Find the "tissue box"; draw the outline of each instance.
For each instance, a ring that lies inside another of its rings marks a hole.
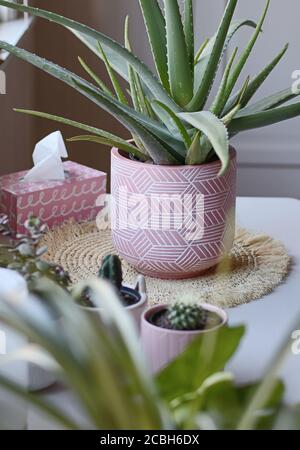
[[[24,233],[24,224],[30,214],[37,216],[43,223],[47,224],[50,228],[58,225],[70,219],[73,219],[78,222],[90,221],[94,220],[103,207],[96,205],[97,200],[100,195],[106,193],[106,189],[107,177],[105,173],[90,168],[70,161],[63,163],[66,174],[66,181],[23,182],[23,178],[27,173],[26,171],[7,175],[0,177],[0,212],[5,214],[9,217],[11,229],[16,233]]]

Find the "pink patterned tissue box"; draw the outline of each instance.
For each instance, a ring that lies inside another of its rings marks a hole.
[[[66,180],[62,181],[24,182],[23,179],[27,172],[25,171],[0,177],[0,212],[8,215],[10,222],[10,226],[15,233],[24,233],[24,223],[30,214],[37,216],[40,220],[51,228],[72,219],[78,222],[90,221],[95,219],[102,207],[96,205],[100,195],[106,193],[107,175],[100,171],[69,161],[63,163],[66,176]]]

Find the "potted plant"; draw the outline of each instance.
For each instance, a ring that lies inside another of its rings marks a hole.
[[[227,315],[224,310],[209,304],[194,304],[190,302],[177,302],[171,305],[159,305],[148,309],[143,315],[141,329],[143,347],[149,363],[151,371],[155,373],[162,369],[175,358],[199,335],[213,332],[223,326],[227,323]]]
[[[46,113],[22,110],[27,113],[79,128],[85,132],[85,136],[76,136],[73,140],[91,141],[114,147],[112,154],[112,192],[116,205],[113,224],[113,240],[118,253],[143,273],[162,278],[182,278],[195,276],[218,263],[224,254],[230,250],[234,238],[236,183],[236,154],[229,144],[229,139],[244,131],[270,125],[300,115],[300,103],[283,105],[300,94],[291,87],[256,102],[251,102],[254,95],[288,50],[286,45],[255,77],[242,80],[242,88],[236,89],[237,83],[261,32],[270,2],[267,0],[263,13],[257,24],[250,20],[232,21],[239,0],[229,0],[216,34],[206,41],[195,51],[194,34],[193,0],[185,0],[183,17],[177,0],[164,0],[164,13],[157,0],[140,0],[141,7],[159,79],[135,56],[130,43],[128,18],[125,25],[125,47],[90,27],[50,12],[0,0],[0,4],[59,24],[71,31],[104,62],[112,82],[112,88],[107,87],[95,72],[80,58],[80,63],[92,80],[91,82],[67,70],[28,52],[0,41],[0,47],[61,80],[110,113],[131,133],[133,143],[98,128]],[[211,90],[226,49],[238,30],[244,27],[253,28],[253,34],[245,47],[239,54],[237,47],[229,58],[215,97],[209,102]],[[130,95],[121,89],[117,74],[128,82]]]
[[[99,272],[99,278],[109,281],[115,289],[116,292],[122,304],[135,322],[138,329],[140,328],[141,317],[147,305],[147,298],[145,278],[141,275],[138,276],[135,287],[133,288],[123,285],[123,279],[122,264],[120,258],[116,255],[107,255],[103,260]],[[86,288],[78,295],[76,295],[78,303],[86,311],[95,316],[101,315],[101,309],[94,304],[92,297],[88,288]]]

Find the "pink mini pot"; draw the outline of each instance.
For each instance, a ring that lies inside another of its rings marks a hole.
[[[206,304],[201,304],[200,306],[209,311],[216,313],[221,318],[221,323],[217,326],[208,330],[182,331],[165,329],[157,326],[149,322],[149,319],[156,313],[167,308],[167,305],[161,305],[150,308],[142,315],[141,332],[142,343],[149,366],[152,374],[160,371],[181,353],[182,353],[189,344],[197,337],[202,334],[206,334],[214,331],[226,325],[228,317],[225,311],[212,305]]]
[[[235,232],[236,178],[236,151],[231,147],[231,157],[228,172],[223,176],[218,176],[221,166],[220,161],[196,166],[174,166],[154,165],[133,161],[115,148],[112,151],[111,185],[112,199],[112,239],[118,254],[135,267],[139,272],[153,277],[171,279],[180,279],[196,277],[204,271],[216,265],[232,248]]]

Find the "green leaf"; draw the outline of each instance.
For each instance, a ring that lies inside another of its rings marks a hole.
[[[35,55],[6,43],[0,41],[0,47],[41,69],[69,85],[91,100],[99,106],[111,114],[131,132],[139,137],[147,151],[151,151],[153,159],[157,164],[160,159],[163,164],[171,164],[175,162],[174,157],[144,128],[135,120],[140,120],[147,125],[152,124],[154,129],[161,130],[165,135],[164,131],[157,122],[153,121],[137,112],[128,106],[122,104],[115,99],[110,97],[90,83],[67,70],[57,65]]]
[[[83,68],[98,85],[105,93],[111,96],[113,96],[113,94],[105,84],[94,72],[86,63],[81,57],[78,57],[79,62]]]
[[[221,82],[218,92],[214,101],[210,109],[211,112],[217,116],[219,116],[221,113],[223,109],[226,102],[225,93],[226,95],[226,88],[231,69],[238,50],[237,46],[233,53],[226,66]]]
[[[257,113],[265,111],[272,108],[275,108],[295,98],[300,95],[298,93],[294,93],[291,87],[269,96],[244,108],[239,112],[238,117],[248,116],[248,115]]]
[[[194,61],[194,66],[196,66],[197,65],[199,61],[201,56],[206,48],[210,41],[210,39],[206,38],[204,42],[201,45],[195,56]]]
[[[200,55],[197,54],[195,61],[195,85],[198,90],[201,84],[209,62],[216,40],[217,34],[216,34],[209,40],[204,42],[203,46],[199,50]],[[248,26],[256,29],[256,23],[250,20],[244,20],[242,21],[234,22],[229,28],[228,32],[221,56],[220,55],[219,65],[231,40],[239,29],[244,26]]]
[[[201,80],[200,85],[188,107],[189,111],[203,110],[211,90],[221,58],[223,54],[232,18],[237,4],[237,0],[230,0],[227,4],[225,12],[221,23],[215,38],[213,41],[213,46],[211,52],[204,68],[203,76]],[[206,50],[206,54],[210,50],[207,45]]]
[[[260,20],[258,23],[253,35],[246,47],[242,53],[228,81],[227,92],[226,90],[227,99],[229,98],[236,83],[247,61],[256,42],[260,33],[268,11],[270,0],[267,0],[267,2],[264,10]]]
[[[246,92],[245,93],[241,107],[245,107],[255,94],[260,87],[271,73],[280,61],[286,52],[288,48],[288,43],[272,61],[250,82]],[[239,92],[230,98],[224,112],[226,115],[231,108],[236,104],[239,94]]]
[[[195,339],[189,347],[184,352],[157,375],[156,379],[158,388],[162,397],[169,402],[187,393],[192,392],[199,388],[205,379],[217,372],[223,370],[225,366],[237,349],[243,336],[245,331],[245,327],[234,327],[236,328],[223,327],[221,329],[202,335]]]
[[[247,115],[239,118],[234,119],[229,126],[229,130],[230,134],[253,129],[267,126],[300,116],[300,102],[295,104],[289,105],[284,107],[280,107],[257,113],[251,115]]]
[[[130,89],[131,96],[133,104],[135,110],[141,112],[142,110],[140,103],[136,85],[136,77],[139,77],[138,76],[129,63],[128,65],[128,74]],[[129,16],[127,15],[125,19],[124,35],[124,39],[125,47],[127,50],[131,52],[131,46],[129,36]]]
[[[37,117],[43,118],[74,127],[91,133],[95,135],[100,139],[102,139],[108,143],[107,145],[115,146],[129,153],[135,154],[138,158],[142,160],[146,160],[147,156],[139,151],[136,147],[124,140],[119,137],[107,132],[94,127],[89,126],[72,120],[61,117],[41,112],[21,109],[14,109],[14,111],[31,115]]]
[[[210,429],[209,424],[214,428],[218,430],[235,430],[244,411],[259,384],[254,384],[243,386],[235,386],[232,375],[225,373],[223,375],[220,373],[207,378],[196,392],[190,394],[186,402],[179,406],[175,412],[175,417],[179,415],[183,418],[186,424],[185,429],[195,429],[195,424],[192,418],[195,418],[195,411],[200,412],[197,416],[198,428],[205,430]],[[271,430],[282,404],[284,389],[282,382],[276,381],[274,387],[265,403],[260,410],[256,411],[258,419],[255,429],[260,430]]]
[[[110,64],[118,74],[128,81],[128,63],[135,69],[147,87],[151,96],[163,102],[176,111],[180,112],[180,109],[172,99],[164,88],[146,65],[141,62],[138,58],[122,46],[108,37],[92,28],[73,20],[51,12],[18,4],[3,0],[0,0],[0,6],[2,5],[23,12],[27,12],[34,16],[40,17],[63,26],[71,31],[99,57],[98,42],[100,42]]]
[[[157,0],[152,0],[150,3],[149,0],[139,0],[150,44],[153,56],[157,71],[160,77],[160,79],[165,89],[170,93],[170,87],[168,73],[167,46],[166,35],[166,27],[165,20]]]
[[[184,31],[186,43],[187,50],[190,62],[190,66],[193,75],[194,69],[194,19],[193,4],[193,0],[185,0],[184,7]]]
[[[222,167],[219,174],[220,176],[224,174],[228,168],[230,160],[229,151],[229,142],[227,129],[223,123],[223,122],[210,112],[206,111],[191,113],[182,113],[178,114],[179,117],[189,123],[193,126],[200,131],[204,133],[210,142],[215,152],[221,161]],[[197,160],[193,163],[197,165]]]
[[[224,116],[221,119],[221,120],[227,128],[237,114],[240,109],[240,104],[236,104],[238,105],[235,107]]]
[[[112,68],[100,43],[101,42],[98,42],[98,46],[99,52],[103,61],[104,61],[105,66],[116,94],[120,102],[126,105],[128,104],[125,94],[124,94],[115,74],[113,69]]]
[[[190,101],[193,95],[193,81],[191,73],[191,68],[186,44],[181,16],[177,0],[164,0],[165,8],[165,14],[167,38],[167,44],[168,66],[170,86],[173,97],[176,103],[183,107]],[[159,98],[158,100],[169,106],[168,104]]]
[[[147,156],[142,153],[134,146],[121,139],[113,140],[115,139],[110,139],[103,137],[88,135],[84,135],[80,136],[77,136],[67,139],[70,142],[86,141],[105,145],[111,147],[116,147],[127,152],[127,153],[135,155],[138,159],[142,161],[146,161],[148,159]]]
[[[136,113],[139,121],[140,117],[142,122],[149,124],[149,119],[144,120],[144,116],[138,116],[138,113],[133,110],[129,114],[121,108],[116,107],[116,110],[115,117],[131,132],[134,139],[137,135],[141,144],[142,142],[143,147],[151,157],[155,164],[169,165],[170,164],[177,164],[181,162],[181,154],[176,151],[175,148],[170,148],[169,146],[165,146],[161,141],[158,136],[151,133],[136,121],[134,117]],[[96,103],[103,107],[102,105],[103,101],[98,92],[95,92],[89,87],[79,81],[74,82],[85,92],[87,97]],[[111,107],[107,110],[114,116],[114,108]],[[123,107],[128,109],[127,105],[122,105]]]
[[[187,149],[190,147],[192,142],[190,136],[182,122],[172,110],[162,103],[158,101],[154,101],[157,105],[169,114],[170,117],[176,127],[182,138],[185,143]]]

